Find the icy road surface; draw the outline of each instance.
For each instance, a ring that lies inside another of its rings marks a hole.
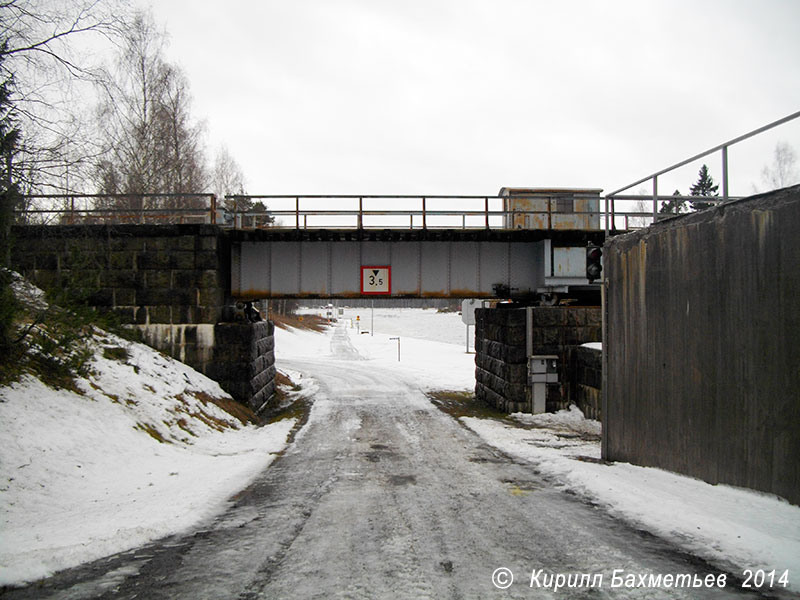
[[[72,570],[31,588],[9,592],[8,598],[146,598],[150,599],[401,598],[727,598],[743,594],[729,577],[727,589],[612,589],[612,573],[621,568],[625,575],[697,573],[701,577],[720,574],[710,566],[683,554],[653,536],[639,532],[554,487],[528,463],[513,460],[481,442],[480,438],[428,402],[411,375],[363,360],[342,327],[330,337],[331,355],[314,360],[282,360],[283,365],[314,379],[318,386],[309,420],[286,451],[256,482],[236,497],[231,509],[203,530]],[[540,570],[539,582],[555,574],[602,575],[602,587],[553,591],[530,586],[533,570]],[[507,590],[496,589],[491,577],[500,567],[509,569],[515,579]]]

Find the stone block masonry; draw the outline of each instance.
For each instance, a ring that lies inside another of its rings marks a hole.
[[[261,409],[269,400],[275,392],[274,380],[276,372],[274,352],[274,324],[268,320],[255,323],[219,323],[214,327],[215,339],[213,358],[206,374],[216,381],[235,398],[241,399],[255,411]]]
[[[569,369],[570,377],[567,383],[569,387],[567,394],[569,401],[579,407],[586,417],[600,421],[602,420],[601,402],[602,392],[602,350],[579,346],[570,349],[568,353],[569,357]]]
[[[123,322],[143,326],[171,324],[212,324],[221,320],[228,294],[230,261],[226,238],[218,227],[201,225],[91,225],[87,226],[31,226],[14,228],[15,245],[12,251],[12,264],[27,277],[45,289],[60,288],[68,290],[75,298],[102,309],[109,309],[118,314]],[[183,336],[171,336],[171,343],[177,343]]]
[[[476,314],[476,397],[481,400],[505,412],[531,412],[531,389],[528,383],[528,355],[557,355],[559,359],[559,384],[548,384],[546,410],[555,411],[576,402],[583,410],[579,396],[582,388],[573,382],[576,365],[572,360],[572,351],[581,344],[601,340],[601,310],[595,307],[543,307],[519,308],[502,306],[490,309],[477,309]],[[592,400],[591,406],[599,405],[599,397]],[[591,409],[592,416],[599,415],[599,410]]]
[[[530,396],[527,383],[526,324],[526,309],[494,308],[493,309],[476,309],[475,343],[476,349],[476,398],[505,412],[530,412]]]
[[[64,289],[76,300],[116,313],[123,322],[138,327],[149,345],[189,365],[216,380],[237,400],[256,409],[272,395],[274,370],[272,329],[264,323],[223,324],[227,305],[231,305],[230,292],[230,244],[223,230],[212,225],[100,225],[15,227],[13,233],[12,266],[44,289]]]

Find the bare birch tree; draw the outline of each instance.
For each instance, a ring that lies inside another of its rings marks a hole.
[[[797,159],[794,149],[787,142],[778,142],[775,147],[774,152],[773,162],[771,166],[765,166],[762,171],[762,179],[769,189],[778,189],[792,185],[800,181],[800,176],[795,165]]]
[[[92,83],[102,76],[89,49],[109,46],[122,29],[127,13],[128,0],[0,0],[0,40],[4,59],[1,67],[4,80],[13,73],[15,85],[14,101],[22,134],[19,145],[20,186],[26,191],[71,191],[84,181],[97,150],[87,123],[89,115],[81,109],[87,105],[86,94]]]

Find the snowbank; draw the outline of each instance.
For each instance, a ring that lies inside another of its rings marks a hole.
[[[531,462],[561,485],[596,503],[612,514],[671,541],[688,552],[740,574],[744,568],[777,571],[779,577],[788,568],[792,590],[800,591],[800,582],[796,575],[800,570],[800,508],[771,495],[724,485],[714,486],[698,480],[657,469],[640,467],[624,463],[604,464],[600,461],[599,423],[583,419],[578,409],[573,406],[570,410],[548,415],[511,415],[532,429],[523,429],[497,421],[463,417],[462,421],[488,443],[511,455]]]
[[[283,447],[295,421],[289,419],[264,427],[246,426],[217,405],[233,401],[215,382],[146,346],[101,333],[92,341],[96,350],[90,377],[75,381],[79,391],[53,390],[31,376],[0,390],[0,447],[4,448],[0,462],[0,523],[0,585],[14,585],[44,577],[57,571],[187,529],[223,511],[229,498],[269,464]]]

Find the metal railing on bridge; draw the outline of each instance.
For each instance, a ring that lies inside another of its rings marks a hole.
[[[16,211],[16,222],[25,224],[207,223],[235,229],[462,229],[528,229],[551,230],[563,229],[603,231],[608,235],[645,227],[669,215],[658,212],[665,201],[673,200],[700,202],[710,205],[737,199],[729,194],[728,169],[728,150],[731,146],[800,117],[799,111],[639,179],[600,198],[599,189],[590,194],[585,190],[515,190],[512,195],[483,196],[409,195],[227,195],[220,203],[214,194],[203,193],[115,194],[45,194],[23,196],[23,208]],[[672,195],[662,195],[658,193],[659,177],[720,151],[722,160],[722,195],[718,197]],[[647,182],[652,184],[652,194],[623,194],[632,188]]]
[[[800,110],[789,115],[723,143],[633,182],[606,195],[604,212],[607,236],[617,222],[617,217],[622,217],[627,230],[628,217],[626,213],[616,213],[615,208],[620,202],[624,205],[634,203],[641,205],[645,201],[652,206],[648,221],[652,222],[675,215],[659,213],[659,211],[664,202],[671,200],[698,201],[712,205],[739,199],[741,196],[730,196],[729,189],[728,148],[800,117]],[[720,152],[722,177],[721,179],[722,193],[720,197],[669,195],[660,195],[658,191],[659,177],[711,155]],[[650,182],[652,186],[652,191],[651,195],[631,194],[621,194],[634,187]]]
[[[16,211],[17,223],[53,225],[206,223],[234,229],[485,229],[573,229],[602,230],[606,216],[599,206],[600,196],[594,196],[596,208],[577,210],[567,208],[555,197],[516,195],[513,199],[516,206],[528,199],[539,202],[537,210],[525,210],[508,206],[509,196],[374,195],[229,195],[220,203],[214,194],[43,194],[24,196],[25,207]],[[647,226],[647,214],[634,211],[617,211],[626,229]]]
[[[210,218],[216,211],[216,202],[214,194],[200,193],[117,194],[43,194],[25,195],[22,199],[23,206],[15,210],[15,221],[19,224],[62,225],[121,224],[126,223],[137,224],[208,223]]]

